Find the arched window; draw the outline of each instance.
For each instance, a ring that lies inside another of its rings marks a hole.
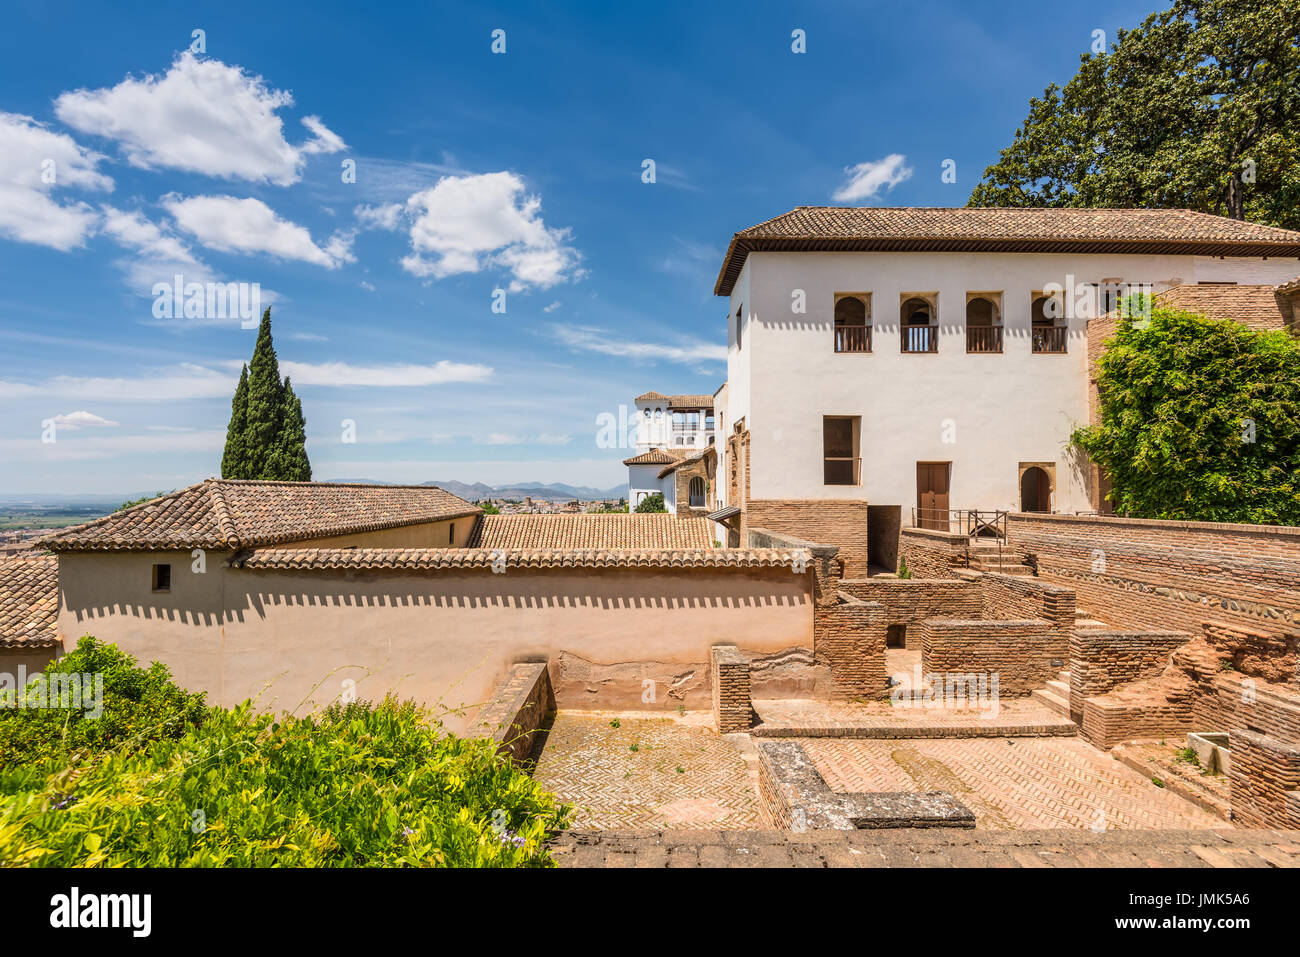
[[[651,411],[648,407],[644,411],[645,418],[649,419],[651,416]]]
[[[834,311],[835,352],[871,352],[869,317],[870,313],[867,297],[858,295],[845,295],[837,298]]]
[[[656,419],[662,419],[663,413],[662,408],[655,408],[654,414]]]
[[[998,308],[993,300],[984,296],[973,296],[968,299],[966,311],[967,345],[967,353],[997,353],[1002,351],[1002,330],[998,322]]]
[[[1053,301],[1053,297],[1041,294],[1033,299],[1031,310],[1032,325],[1031,329],[1032,353],[1065,353],[1067,349],[1068,326],[1057,321],[1063,314],[1062,302],[1059,298]]]
[[[932,303],[926,299],[912,296],[901,303],[900,310],[901,351],[908,353],[937,353],[937,328],[932,325],[934,310]]]
[[[689,503],[690,507],[704,507],[705,503],[705,481],[700,477],[696,476],[691,479],[689,485]]]

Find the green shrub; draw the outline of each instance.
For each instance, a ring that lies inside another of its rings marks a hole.
[[[662,493],[657,492],[645,497],[635,508],[635,512],[640,513],[659,513],[666,512],[666,508],[664,498]]]
[[[1071,440],[1107,471],[1114,486],[1109,497],[1118,513],[1143,518],[1294,525],[1300,522],[1300,342],[1282,331],[1258,332],[1234,322],[1156,308],[1148,321],[1121,318],[1116,335],[1099,362],[1100,415],[1095,425],[1076,431]]]
[[[912,576],[912,572],[908,567],[904,558],[900,557],[897,575],[898,579],[910,579]]]
[[[98,760],[54,774],[42,789],[16,794],[0,803],[0,866],[549,866],[544,838],[564,824],[569,810],[498,754],[491,740],[450,737],[422,708],[389,700],[378,705],[358,704],[333,708],[317,718],[276,717],[253,711],[248,703],[234,709],[213,709],[202,725],[189,727],[183,737],[156,739],[140,750],[106,752]]]
[[[76,756],[82,760],[112,748],[129,752],[159,739],[178,738],[203,721],[208,711],[201,693],[189,693],[174,683],[166,666],[156,661],[146,669],[138,667],[134,658],[116,647],[85,635],[74,650],[45,668],[43,676],[32,680],[21,692],[7,692],[0,710],[0,794],[31,786],[31,782],[67,765]],[[73,675],[102,676],[102,711],[97,718],[90,706],[91,688],[84,688],[81,708],[36,707],[45,702],[45,689],[60,677]],[[24,698],[29,707],[17,707],[16,694]]]

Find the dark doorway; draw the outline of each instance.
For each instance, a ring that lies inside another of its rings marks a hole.
[[[906,648],[906,624],[895,624],[887,626],[886,643],[887,648]]]
[[[949,531],[949,492],[950,462],[917,462],[917,484],[918,506],[917,527],[945,531]]]
[[[868,547],[868,562],[871,574],[886,572],[891,573],[898,571],[898,556],[901,519],[901,505],[868,505],[867,511]]]
[[[1035,465],[1025,470],[1021,478],[1021,511],[1026,512],[1051,512],[1051,490],[1049,478],[1043,469]]]

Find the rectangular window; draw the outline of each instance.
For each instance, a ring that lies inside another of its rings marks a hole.
[[[152,590],[155,592],[169,592],[171,584],[171,564],[154,564],[152,567]]]
[[[824,416],[823,422],[824,466],[824,485],[860,485],[860,464],[859,447],[861,418],[856,416]]]
[[[736,344],[738,352],[742,347],[742,327],[743,321],[742,317],[743,311],[743,303],[736,313]]]
[[[448,545],[455,545],[455,522],[449,524],[448,541]]]

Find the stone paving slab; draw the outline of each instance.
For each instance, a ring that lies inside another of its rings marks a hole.
[[[903,830],[821,831],[792,834],[770,831],[567,831],[550,842],[553,856],[561,867],[1039,867],[1064,868],[1103,866],[1144,868],[1149,867],[1300,867],[1300,831],[1246,830],[1113,831],[1101,834],[1076,830],[1040,830],[1007,832],[955,830]]]
[[[760,722],[749,731],[754,737],[839,738],[919,738],[1036,737],[1075,736],[1079,730],[1074,723],[1031,698],[1012,698],[998,701],[996,711],[973,708],[935,708],[887,702],[839,702],[810,699],[754,700],[753,705]]]

